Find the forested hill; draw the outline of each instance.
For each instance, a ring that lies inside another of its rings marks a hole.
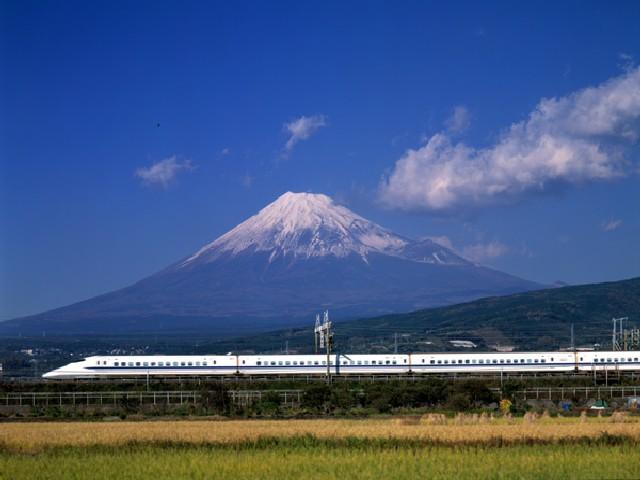
[[[491,345],[514,346],[519,350],[548,349],[569,346],[571,324],[574,324],[575,343],[579,346],[590,346],[597,342],[608,348],[611,337],[612,318],[628,316],[630,325],[640,326],[640,277],[626,280],[542,290],[498,297],[492,297],[452,306],[421,310],[410,313],[341,322],[335,324],[336,347],[341,351],[382,352],[394,351],[397,342],[398,351],[453,350],[450,340],[470,340],[481,349],[488,349]],[[309,328],[279,331],[261,335],[241,338],[214,344],[210,347],[239,351],[281,351],[288,345],[289,351],[310,352],[313,347],[311,320]]]

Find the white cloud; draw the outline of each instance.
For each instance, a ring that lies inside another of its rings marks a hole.
[[[452,250],[454,251],[456,250],[451,240],[446,236],[427,236],[429,237],[424,237],[432,241],[437,244]]]
[[[147,185],[158,186],[165,188],[171,183],[180,172],[192,170],[193,166],[191,160],[186,160],[181,162],[176,159],[176,156],[171,156],[156,163],[148,167],[140,167],[135,171],[135,175],[141,179],[143,183]]]
[[[622,225],[623,221],[619,219],[612,219],[610,220],[602,223],[601,228],[606,232],[612,231],[616,230]]]
[[[457,248],[448,236],[429,236],[424,238],[426,238],[444,247],[449,249],[467,259],[477,263],[482,263],[505,255],[509,253],[514,253],[529,257],[533,256],[531,252],[526,246],[519,250],[514,251],[504,244],[498,241],[493,241],[486,243],[477,243]]]
[[[254,177],[246,173],[245,175],[241,177],[241,183],[244,188],[248,189],[252,187],[254,182]]]
[[[284,147],[283,154],[288,155],[299,141],[308,139],[320,128],[326,125],[326,117],[323,115],[315,115],[311,116],[302,116],[288,123],[285,123],[283,127],[284,131],[290,135]]]
[[[222,156],[226,156],[230,154],[231,154],[231,149],[227,147],[228,148],[224,148],[220,151],[220,155]]]
[[[445,131],[429,137],[421,148],[408,150],[396,163],[391,173],[382,180],[379,190],[380,200],[389,207],[412,210],[450,211],[512,201],[529,193],[546,191],[553,185],[572,184],[611,179],[628,174],[629,163],[623,155],[627,146],[638,141],[640,134],[640,68],[635,68],[596,87],[589,87],[564,97],[541,100],[525,121],[511,125],[493,146],[486,148],[474,148],[460,142],[455,143]]]
[[[460,105],[455,107],[452,112],[451,116],[446,120],[445,125],[448,131],[452,133],[459,133],[465,131],[469,127],[471,116],[468,110],[465,106]]]
[[[509,251],[508,247],[500,242],[496,241],[494,241],[487,243],[480,243],[463,247],[460,252],[462,256],[472,261],[480,263],[503,256]]]

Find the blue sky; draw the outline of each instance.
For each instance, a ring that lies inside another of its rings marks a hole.
[[[35,313],[130,284],[201,247],[288,190],[327,193],[362,215],[406,236],[432,236],[482,263],[535,281],[581,283],[626,278],[640,274],[639,106],[640,17],[639,2],[278,2],[2,2],[0,10],[0,319]]]

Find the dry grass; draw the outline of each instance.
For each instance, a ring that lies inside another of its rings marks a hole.
[[[312,435],[319,439],[342,439],[355,437],[365,439],[408,439],[447,444],[464,444],[494,440],[498,438],[505,442],[542,441],[548,442],[586,438],[597,438],[603,435],[622,436],[640,442],[640,422],[637,417],[587,418],[538,418],[534,420],[512,419],[495,419],[485,416],[460,416],[450,420],[433,413],[418,419],[378,419],[356,420],[334,419],[294,420],[177,421],[111,422],[55,422],[9,423],[0,424],[0,443],[12,450],[25,451],[37,451],[50,446],[118,445],[132,442],[179,442],[195,444],[204,443],[239,443],[274,437],[286,439],[299,436]]]

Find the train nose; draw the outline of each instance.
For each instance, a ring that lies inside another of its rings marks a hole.
[[[57,370],[53,370],[53,371],[45,373],[42,376],[42,378],[56,378],[57,376]]]

